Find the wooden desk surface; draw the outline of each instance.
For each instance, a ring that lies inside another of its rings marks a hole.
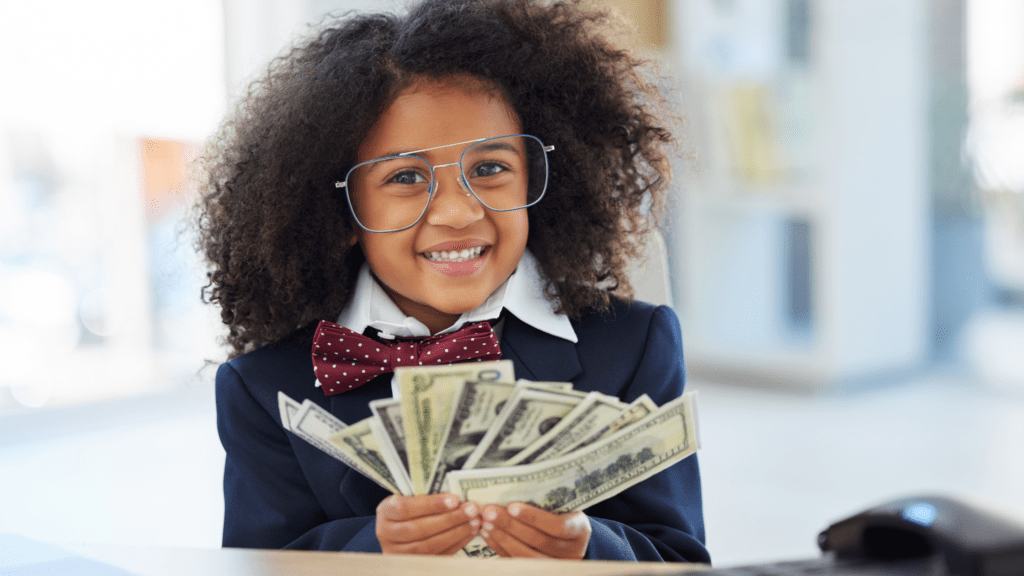
[[[62,547],[84,557],[141,576],[250,576],[268,576],[272,575],[305,576],[343,575],[348,576],[422,576],[426,575],[465,576],[509,576],[525,574],[568,576],[596,576],[662,574],[676,574],[706,569],[707,565],[594,561],[579,562],[552,560],[497,559],[488,560],[424,556],[392,556],[354,553],[227,549],[178,549],[122,546],[78,545]]]

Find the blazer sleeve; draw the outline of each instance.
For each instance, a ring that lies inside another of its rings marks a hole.
[[[711,562],[705,544],[700,477],[695,454],[616,496],[585,510],[591,520],[592,534],[586,557],[593,559],[652,561]],[[646,392],[659,406],[683,394],[685,375],[680,327],[674,311],[663,306],[654,309],[647,330],[640,359],[631,378],[621,394],[623,399],[631,400]]]
[[[326,460],[315,455],[300,460],[296,451],[317,450],[311,447],[294,444],[280,424],[279,415],[268,412],[268,401],[261,404],[237,370],[225,363],[218,370],[216,381],[217,427],[226,455],[224,481],[225,512],[223,547],[381,552],[375,533],[375,516],[357,515],[350,510],[328,514],[307,479],[306,467],[315,466]],[[347,467],[338,463],[346,476],[354,476]]]

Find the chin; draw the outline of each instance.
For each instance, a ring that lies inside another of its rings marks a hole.
[[[440,305],[434,308],[446,314],[459,315],[470,311],[480,306],[484,301],[462,305],[452,305],[451,301],[447,301],[444,305]]]
[[[489,295],[478,297],[466,297],[462,295],[443,296],[437,301],[429,305],[437,310],[447,314],[461,314],[473,310],[483,304]]]

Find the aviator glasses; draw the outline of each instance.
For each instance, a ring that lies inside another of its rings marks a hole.
[[[336,188],[344,188],[349,205],[358,225],[368,232],[393,232],[410,228],[422,218],[437,189],[434,170],[457,166],[460,172],[457,181],[467,196],[473,195],[486,209],[499,212],[528,208],[540,201],[546,190],[548,175],[547,153],[554,150],[554,146],[546,146],[535,136],[520,134],[473,140],[397,154],[360,163],[349,170],[344,181],[335,182]],[[468,144],[458,162],[434,165],[418,154],[436,149]]]

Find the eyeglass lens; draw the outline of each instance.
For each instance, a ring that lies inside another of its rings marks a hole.
[[[546,153],[542,143],[532,136],[518,135],[485,140],[469,146],[462,154],[460,165],[464,182],[480,202],[490,210],[503,211],[524,208],[537,202],[545,192],[548,174]],[[348,174],[345,187],[355,216],[361,225],[368,230],[382,232],[402,229],[414,225],[425,212],[434,187],[431,165],[424,159],[417,156],[401,156],[368,161],[357,165]],[[456,170],[453,166],[439,168],[437,178],[447,178],[443,170]]]

